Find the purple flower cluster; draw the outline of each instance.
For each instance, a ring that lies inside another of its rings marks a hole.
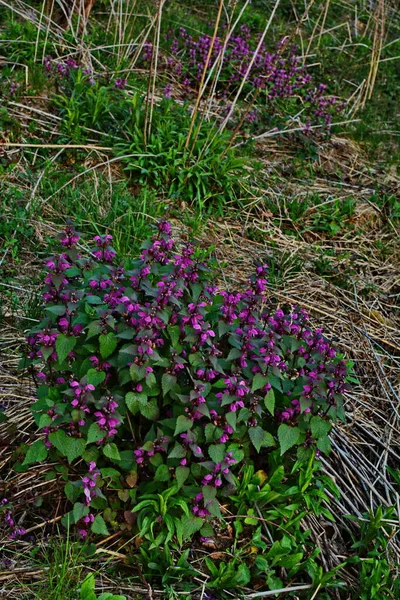
[[[26,529],[22,527],[17,526],[14,519],[12,509],[8,507],[8,499],[3,498],[0,503],[0,509],[5,507],[5,512],[2,511],[3,515],[3,520],[6,526],[10,529],[9,538],[12,539],[17,539],[24,536],[26,533]]]
[[[70,226],[61,239],[62,255],[47,260],[44,299],[50,315],[28,338],[27,357],[40,370],[37,376],[58,400],[45,406],[46,421],[41,429],[47,448],[54,452],[51,434],[63,430],[67,436],[92,444],[98,458],[89,464],[89,471],[81,480],[87,506],[98,495],[97,482],[102,465],[123,450],[143,482],[157,474],[163,482],[175,477],[197,487],[192,510],[197,516],[207,517],[215,508],[209,488],[218,495],[235,482],[232,471],[243,459],[242,446],[250,457],[263,446],[276,445],[278,427],[298,427],[298,445],[312,452],[318,449],[318,428],[311,431],[310,419],[328,420],[339,411],[346,386],[347,367],[320,329],[309,329],[307,312],[294,306],[277,309],[266,300],[267,265],[259,265],[250,277],[246,291],[228,292],[210,284],[208,268],[201,255],[191,244],[177,245],[173,239],[170,223],[161,222],[154,237],[145,243],[139,259],[118,266],[110,235],[94,237],[95,247],[89,257],[82,257],[77,250],[78,235]],[[58,354],[64,343],[66,359],[59,365]],[[81,528],[85,532],[92,521],[82,521]],[[274,403],[267,409],[267,400],[272,394]]]
[[[92,461],[89,465],[88,473],[82,478],[83,490],[85,497],[85,501],[88,506],[91,501],[97,494],[97,489],[96,484],[97,480],[100,475],[100,471],[97,468],[96,462]]]
[[[214,41],[211,35],[192,36],[184,27],[180,27],[177,33],[171,30],[167,35],[169,46],[169,55],[166,59],[167,68],[181,84],[183,93],[187,94],[196,89],[200,83],[212,43],[213,44],[207,72],[216,67],[221,70],[217,88],[217,97],[225,103],[236,90],[243,78],[247,77],[244,93],[252,90],[261,92],[258,103],[259,109],[249,111],[245,118],[246,123],[251,125],[259,118],[259,114],[264,98],[268,108],[277,100],[291,98],[296,99],[301,98],[310,105],[310,120],[305,124],[306,132],[313,121],[322,122],[328,127],[332,124],[332,107],[338,108],[337,99],[326,95],[326,84],[316,85],[303,60],[296,45],[288,43],[287,37],[280,40],[274,51],[269,51],[263,41],[257,51],[259,36],[254,34],[247,24],[243,24],[237,34],[232,34],[227,41],[222,35],[216,37]],[[141,59],[146,64],[152,60],[152,44],[146,43]],[[169,83],[164,91],[166,98],[171,96],[171,86]]]

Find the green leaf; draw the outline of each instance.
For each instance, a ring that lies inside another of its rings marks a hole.
[[[263,430],[259,425],[255,427],[250,427],[248,431],[249,431],[249,436],[251,441],[258,452],[259,452],[262,446],[270,447],[275,445],[275,440],[271,434]]]
[[[161,385],[162,385],[163,396],[164,396],[176,386],[177,380],[176,376],[172,375],[168,373],[164,373],[162,377]]]
[[[40,417],[38,425],[39,430],[40,429],[47,426],[52,422],[52,418],[48,415],[46,414],[42,414]]]
[[[68,355],[74,348],[77,342],[77,338],[73,336],[68,336],[64,334],[59,334],[56,339],[56,350],[59,362],[62,363],[66,359]]]
[[[177,419],[174,435],[175,436],[179,434],[187,431],[192,428],[193,424],[193,421],[187,417],[183,415],[180,415]]]
[[[268,391],[268,392],[264,398],[264,404],[266,408],[270,413],[272,415],[274,415],[275,407],[275,394],[272,388]]]
[[[54,447],[64,456],[67,457],[69,463],[74,462],[72,461],[81,456],[85,449],[86,442],[84,438],[78,438],[68,437],[62,429],[57,431],[49,434],[49,440]]]
[[[141,414],[146,418],[150,420],[157,420],[159,416],[159,409],[158,407],[157,400],[153,399],[151,400],[145,404],[140,406],[139,409]]]
[[[331,429],[331,424],[327,421],[318,416],[313,416],[310,423],[311,427],[311,431],[314,438],[318,438],[327,436]]]
[[[234,431],[236,431],[237,415],[237,413],[235,412],[228,412],[225,416],[227,423],[232,427]]]
[[[91,527],[92,532],[96,534],[103,535],[108,535],[109,533],[105,522],[102,516],[100,515],[96,515],[96,516],[93,523]]]
[[[46,306],[45,310],[55,315],[60,316],[64,315],[66,311],[66,306],[62,305],[63,306],[56,305],[52,305],[54,306]]]
[[[326,454],[329,454],[331,450],[331,443],[328,436],[320,437],[317,441],[317,448],[322,452]]]
[[[278,437],[280,445],[281,455],[282,455],[288,450],[296,444],[300,436],[300,431],[298,427],[293,427],[287,425],[283,423],[278,427]]]
[[[100,351],[102,358],[106,358],[112,354],[116,348],[118,341],[114,333],[110,332],[109,333],[100,335],[99,338],[100,347]]]
[[[174,447],[171,451],[168,456],[168,458],[182,458],[186,456],[186,450],[181,444],[177,443],[176,443]]]
[[[191,538],[194,533],[200,530],[203,525],[203,519],[199,517],[191,516],[185,516],[182,518],[182,522],[184,534],[184,540]]]
[[[219,463],[223,460],[225,452],[225,444],[215,444],[217,445],[212,445],[208,448],[208,452],[210,457],[214,462],[215,463]]]
[[[260,389],[265,386],[268,381],[268,378],[260,373],[256,373],[253,379],[251,391],[254,392]]]
[[[164,482],[169,480],[170,479],[170,475],[168,466],[164,464],[160,464],[157,469],[154,477],[154,481],[159,481]]]
[[[94,591],[95,589],[95,579],[93,573],[90,573],[81,584],[80,596],[80,600],[89,600],[96,599],[96,596]]]
[[[74,486],[69,480],[64,487],[64,492],[69,501],[72,503],[76,502],[76,501],[82,493],[82,488],[80,487]]]
[[[43,461],[47,456],[48,450],[44,444],[43,440],[37,440],[29,447],[24,461],[22,466],[30,464]]]
[[[176,481],[178,485],[178,489],[180,489],[183,485],[187,478],[188,478],[190,471],[189,467],[182,466],[178,466],[175,470],[176,477]]]
[[[121,460],[121,457],[118,449],[115,443],[109,443],[108,445],[107,443],[103,449],[103,453],[104,455],[112,460]]]
[[[142,406],[146,405],[148,400],[148,399],[145,393],[128,392],[125,397],[125,400],[127,407],[134,415],[138,413]]]
[[[172,347],[175,348],[179,342],[181,334],[180,326],[176,325],[169,325],[167,328],[171,341]]]
[[[73,507],[73,512],[74,522],[76,523],[85,516],[89,514],[89,507],[80,502],[76,502]]]
[[[91,368],[87,373],[87,384],[91,384],[95,386],[96,387],[102,383],[105,379],[107,374],[103,371],[99,371],[95,369]]]
[[[87,436],[87,444],[94,443],[101,440],[105,438],[105,432],[101,429],[97,423],[94,423],[90,425]]]

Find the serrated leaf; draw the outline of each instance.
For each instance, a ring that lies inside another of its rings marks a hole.
[[[225,450],[225,444],[214,444],[216,445],[212,445],[208,448],[208,452],[210,457],[213,461],[215,463],[219,463],[223,461]]]
[[[85,516],[89,514],[89,507],[85,505],[82,503],[76,502],[73,507],[73,512],[74,522],[76,523]]]
[[[59,334],[56,339],[56,350],[59,362],[62,363],[66,359],[68,355],[74,348],[77,342],[77,338],[73,336],[68,336],[64,334]]]
[[[92,443],[94,443],[101,440],[106,436],[105,432],[101,429],[97,423],[94,423],[90,425],[87,436],[87,444]]]
[[[167,328],[171,341],[172,347],[176,347],[180,339],[181,331],[179,326],[177,325],[169,325]]]
[[[177,443],[176,443],[174,447],[171,451],[168,456],[168,458],[182,458],[186,456],[186,450],[181,444]]]
[[[271,415],[274,415],[275,409],[275,394],[272,388],[268,391],[268,392],[264,398],[264,404],[267,410],[269,411]]]
[[[163,396],[164,396],[176,386],[177,380],[176,376],[172,375],[168,373],[164,373],[162,377],[161,385],[162,385]]]
[[[331,444],[330,440],[328,436],[320,437],[317,441],[317,448],[322,452],[326,454],[329,454],[331,450]]]
[[[70,482],[68,481],[64,487],[64,492],[68,500],[72,503],[76,502],[76,501],[82,493],[82,488],[80,487],[75,486]]]
[[[49,434],[49,440],[54,447],[64,456],[67,457],[69,463],[74,462],[72,461],[81,456],[85,449],[86,441],[84,438],[78,438],[68,437],[62,429],[57,431]]]
[[[275,445],[275,440],[271,434],[263,430],[259,425],[255,427],[250,427],[248,431],[249,431],[249,436],[252,443],[258,452],[260,451],[261,447],[270,447]]]
[[[178,485],[178,489],[180,489],[181,488],[188,477],[190,473],[190,471],[189,467],[183,466],[178,466],[175,470],[176,477],[176,481]]]
[[[66,306],[62,305],[63,306],[55,305],[53,306],[47,306],[46,305],[45,310],[57,316],[62,316],[65,314],[66,310]]]
[[[91,596],[95,598],[96,598],[96,596],[94,592],[95,588],[95,579],[93,573],[90,573],[84,580],[81,585],[80,596],[80,600],[91,600]]]
[[[154,477],[154,481],[159,481],[164,482],[169,480],[170,479],[170,475],[168,466],[164,464],[162,464],[158,466]]]
[[[256,373],[253,379],[251,391],[254,392],[260,389],[265,386],[268,381],[267,377],[260,373]]]
[[[48,450],[43,441],[44,440],[37,440],[29,447],[23,463],[23,466],[38,462],[45,460],[47,456]]]
[[[100,347],[100,351],[102,358],[106,358],[112,354],[117,347],[118,341],[114,333],[110,332],[109,333],[100,335],[99,338]]]
[[[157,420],[159,416],[159,410],[157,402],[157,400],[153,399],[143,405],[140,405],[139,409],[141,414],[146,418],[150,420]]]
[[[107,374],[103,371],[99,371],[95,369],[91,368],[87,373],[87,384],[91,384],[95,386],[96,387],[102,383],[105,379]]]
[[[234,431],[236,431],[237,415],[237,413],[235,412],[228,412],[225,416],[227,423],[232,427]]]
[[[192,428],[193,424],[193,421],[187,417],[183,415],[180,415],[177,419],[174,435],[175,436],[179,434],[187,431]]]
[[[283,423],[278,427],[278,437],[280,446],[281,454],[282,455],[288,450],[296,444],[300,436],[300,431],[298,427],[293,427]]]
[[[103,449],[103,453],[106,457],[111,459],[112,460],[121,460],[121,457],[118,449],[115,443],[110,443],[105,445]]]
[[[52,418],[48,415],[46,414],[42,414],[40,417],[38,425],[39,430],[40,429],[47,426],[52,422]]]
[[[331,424],[327,421],[318,416],[313,416],[310,423],[311,429],[312,434],[314,438],[318,438],[327,436],[331,429]]]
[[[128,392],[125,397],[126,406],[133,414],[137,414],[142,406],[146,404],[148,400],[146,394],[133,392]]]
[[[193,516],[185,516],[182,518],[182,522],[184,534],[183,539],[185,540],[191,538],[194,533],[200,530],[204,522],[202,518]]]
[[[102,516],[100,515],[96,515],[96,516],[93,523],[92,524],[91,529],[93,533],[101,535],[108,535],[109,533],[105,522]]]

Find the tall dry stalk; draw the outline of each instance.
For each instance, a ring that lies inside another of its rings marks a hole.
[[[204,66],[200,83],[199,91],[196,99],[195,106],[193,110],[190,124],[188,133],[185,144],[185,150],[188,148],[197,113],[199,108],[202,92],[203,87],[209,63],[211,58],[212,50],[213,50],[221,16],[224,3],[224,0],[220,0],[220,2],[216,20],[215,23],[213,35]]]

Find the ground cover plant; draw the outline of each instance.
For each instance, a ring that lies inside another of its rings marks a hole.
[[[35,0],[12,0],[0,10],[0,213],[0,595],[17,599],[172,598],[221,599],[263,597],[380,600],[399,597],[399,347],[399,252],[397,84],[400,17],[393,2],[288,1],[153,2],[101,0],[52,6]]]

